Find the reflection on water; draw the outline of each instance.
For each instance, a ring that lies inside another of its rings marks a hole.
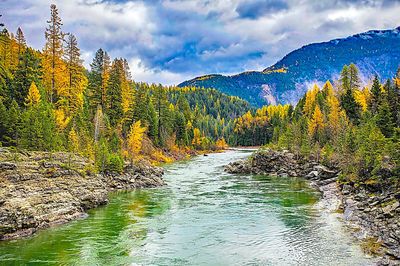
[[[259,265],[367,265],[371,262],[364,258],[358,246],[353,243],[334,215],[322,212],[314,206],[320,196],[303,181],[298,179],[263,176],[235,176],[224,173],[221,167],[231,161],[248,156],[248,152],[231,151],[223,154],[213,154],[207,157],[199,157],[189,161],[168,165],[166,176],[168,187],[112,194],[109,205],[90,211],[88,218],[43,231],[31,238],[0,243],[0,261],[4,264],[18,264],[35,263],[65,265]]]

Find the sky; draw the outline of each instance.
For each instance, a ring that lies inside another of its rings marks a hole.
[[[71,0],[57,1],[35,0],[0,0],[0,13],[4,16],[0,19],[10,31],[15,32],[17,27],[21,27],[29,45],[41,50],[44,45],[44,32],[50,13],[50,4],[56,4],[63,22],[63,31],[73,33],[78,40],[85,66],[89,67],[97,48],[103,48],[113,57],[123,57],[128,60],[134,80],[171,85],[202,75],[214,73],[225,74],[233,74],[249,70],[261,70],[275,63],[289,52],[309,43],[327,41],[374,29],[391,29],[400,26],[400,0],[246,0],[148,0],[144,1],[112,0]]]

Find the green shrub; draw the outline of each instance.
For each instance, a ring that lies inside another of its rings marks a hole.
[[[106,168],[106,170],[113,172],[117,172],[120,173],[123,171],[124,163],[124,162],[121,156],[117,154],[110,154],[107,159]]]

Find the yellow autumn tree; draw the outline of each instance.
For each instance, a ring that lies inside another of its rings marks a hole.
[[[62,108],[58,108],[54,111],[56,124],[59,131],[63,131],[67,126],[71,120],[71,117],[66,115],[66,113],[64,109]]]
[[[25,105],[29,107],[31,107],[37,105],[40,101],[41,96],[39,91],[34,81],[32,81],[32,82],[29,89],[28,94],[25,100]]]
[[[327,98],[334,96],[334,91],[333,86],[329,80],[324,84],[322,91]]]
[[[219,150],[223,150],[227,148],[228,148],[228,146],[224,138],[223,137],[219,139],[218,139],[215,144],[216,148]]]
[[[72,34],[69,34],[67,39],[65,48],[64,57],[66,64],[67,86],[65,86],[64,90],[60,90],[58,93],[60,98],[61,97],[67,100],[62,102],[67,105],[69,115],[74,115],[77,111],[81,109],[83,105],[83,92],[87,85],[88,81],[85,75],[84,70],[80,56],[80,49],[79,49],[76,37]]]
[[[319,91],[321,90],[319,88],[315,83],[313,87],[311,90],[307,91],[306,96],[305,103],[303,108],[304,114],[310,117],[313,115],[313,114],[316,101],[316,97]]]
[[[194,128],[193,133],[193,137],[192,144],[196,149],[200,147],[201,147],[202,140],[202,136],[200,130],[198,128]]]
[[[141,126],[141,122],[142,121],[138,120],[131,125],[129,134],[127,138],[127,156],[130,160],[132,165],[134,159],[138,159],[141,151],[142,147],[143,136],[146,130],[146,128]]]
[[[79,139],[77,134],[74,128],[72,128],[69,133],[68,136],[68,145],[69,151],[76,153],[79,152]]]
[[[322,113],[318,104],[315,107],[315,108],[314,112],[310,121],[309,120],[308,130],[310,137],[311,137],[319,141],[321,136],[323,132],[324,127],[325,127],[323,114]]]
[[[363,90],[355,90],[354,93],[354,97],[357,103],[362,107],[362,111],[364,112],[367,111],[368,105],[368,103],[370,99],[370,93],[369,89],[365,87]]]

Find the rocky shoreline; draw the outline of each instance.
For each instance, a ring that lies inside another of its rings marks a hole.
[[[331,167],[329,168],[314,161],[306,160],[303,158],[298,158],[293,154],[287,151],[277,151],[269,149],[261,149],[253,154],[249,159],[231,163],[224,167],[226,172],[238,174],[261,174],[278,176],[283,177],[304,177],[310,181],[312,186],[318,189],[322,194],[323,205],[330,211],[340,212],[345,224],[352,229],[354,236],[360,240],[362,247],[366,253],[379,257],[377,265],[400,265],[400,191],[390,191],[374,193],[363,187],[356,187],[346,184],[341,184],[338,180],[340,173],[339,169]]]
[[[161,186],[165,184],[162,178],[163,169],[142,163],[132,166],[126,166],[122,174],[115,173],[95,174],[93,163],[87,159],[70,153],[22,152],[16,152],[0,147],[0,240],[14,239],[34,234],[38,230],[87,216],[86,210],[108,203],[108,192],[116,190],[127,190]]]

